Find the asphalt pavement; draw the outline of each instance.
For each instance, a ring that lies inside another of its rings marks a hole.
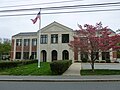
[[[0,90],[120,90],[120,82],[0,82]]]

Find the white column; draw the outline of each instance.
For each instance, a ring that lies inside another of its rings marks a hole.
[[[99,52],[99,61],[102,60],[102,52]]]
[[[32,50],[32,39],[30,37],[30,41],[29,50],[29,58],[31,56]]]
[[[113,58],[113,52],[110,52],[110,59],[112,62]]]
[[[70,58],[72,61],[73,64],[75,62],[74,57],[75,57],[74,54],[75,52],[70,49],[69,53],[70,52],[69,56],[70,54]],[[69,35],[70,42],[72,40],[74,40],[73,35],[74,37],[74,33],[72,31]],[[78,56],[78,60],[79,58],[81,56]],[[70,48],[70,47],[69,46],[69,48]],[[80,59],[81,61],[81,58]]]
[[[13,60],[15,60],[16,52],[16,39],[14,39],[14,49],[13,56]]]
[[[78,57],[78,61],[81,61],[81,54],[79,52]]]
[[[52,62],[51,57],[51,52],[50,48],[47,52],[46,50],[47,54],[47,62]]]
[[[61,49],[62,50],[58,49],[57,53],[59,54],[57,54],[58,56],[57,55],[58,60],[62,60],[62,58],[63,50]],[[59,44],[58,48],[60,46]]]
[[[109,54],[110,56],[110,60],[113,61],[113,52],[111,47]]]
[[[58,33],[58,44],[59,48],[58,55],[59,60],[62,60],[62,51],[63,53],[62,44],[63,46],[62,41],[62,34],[60,33]]]
[[[71,59],[73,64],[75,60],[74,59],[74,52],[71,50],[69,50],[69,59],[70,61]]]
[[[117,51],[113,51],[112,55],[115,54],[115,56],[112,56],[114,61],[117,60]]]
[[[22,47],[21,56],[21,60],[23,60],[23,55],[24,43],[24,39],[22,37]]]
[[[51,42],[51,34],[48,34],[48,39],[47,50],[46,49],[47,55],[47,62],[52,62],[51,57],[51,44],[50,46]]]

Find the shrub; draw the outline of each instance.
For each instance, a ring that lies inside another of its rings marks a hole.
[[[107,63],[111,63],[111,60],[107,59],[106,62]]]
[[[0,67],[1,69],[8,68],[16,67],[18,65],[17,62],[0,62]]]
[[[106,61],[105,60],[101,60],[100,63],[106,63]]]
[[[24,60],[20,62],[22,63],[20,64],[25,65],[35,63],[39,60]]]
[[[24,60],[20,61],[12,61],[4,62],[0,62],[0,68],[2,69],[15,67],[22,65],[24,65],[34,63],[38,61],[36,60]]]
[[[100,61],[99,60],[95,60],[95,63],[99,63]]]
[[[116,60],[115,62],[114,60],[114,63],[118,63],[120,62]]]
[[[87,62],[87,58],[82,58],[82,62]]]
[[[81,63],[81,61],[74,61],[77,63]]]
[[[72,60],[59,60],[57,61],[51,62],[50,65],[52,73],[56,75],[60,75],[66,71],[72,63]]]

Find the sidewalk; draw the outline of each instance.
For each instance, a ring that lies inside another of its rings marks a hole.
[[[69,70],[67,70],[62,74],[65,75],[75,75],[80,76],[81,64],[82,63],[74,63],[67,69]]]
[[[76,75],[72,76],[65,76],[61,75],[63,76],[0,76],[0,82],[120,82],[120,75],[111,75],[97,76],[74,76]]]

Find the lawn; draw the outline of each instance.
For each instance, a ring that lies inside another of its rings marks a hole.
[[[120,70],[116,70],[102,69],[95,69],[95,71],[93,73],[92,70],[88,69],[84,70],[82,70],[80,71],[81,75],[120,75]]]
[[[0,75],[51,75],[50,64],[51,63],[43,62],[42,61],[41,66],[40,68],[37,67],[37,63],[35,63],[27,65],[19,66],[14,68],[6,69],[2,69],[4,70],[0,69]]]

